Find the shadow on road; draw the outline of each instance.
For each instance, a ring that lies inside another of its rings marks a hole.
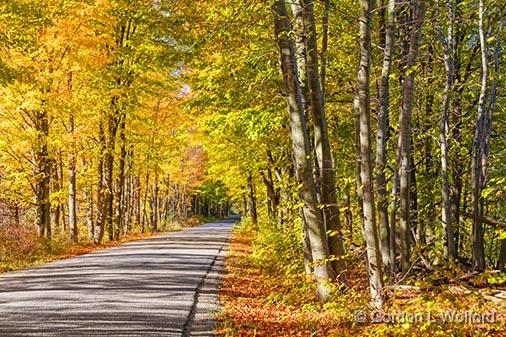
[[[208,224],[180,232],[165,234],[155,237],[49,264],[41,267],[19,272],[7,273],[0,277],[0,336],[206,336],[211,336],[214,325],[210,313],[217,308],[217,294],[223,275],[223,262],[233,220],[217,223]]]

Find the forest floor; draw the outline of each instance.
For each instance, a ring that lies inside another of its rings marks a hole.
[[[256,252],[255,232],[238,228],[234,231],[231,248],[225,263],[227,272],[220,295],[223,311],[217,315],[219,322],[218,337],[239,336],[450,336],[501,336],[506,330],[506,293],[499,287],[490,287],[480,289],[457,284],[431,284],[427,281],[414,278],[406,280],[402,284],[387,290],[390,297],[382,311],[375,311],[368,307],[368,291],[367,278],[360,257],[349,263],[349,289],[345,291],[336,291],[333,301],[323,304],[319,303],[313,294],[312,280],[299,272],[286,272],[283,266],[276,267],[275,254],[262,258]]]

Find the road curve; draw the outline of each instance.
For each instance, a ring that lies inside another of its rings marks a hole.
[[[119,246],[48,264],[41,267],[17,272],[10,272],[0,276],[0,337],[18,336],[110,336],[213,336],[212,312],[218,309],[217,295],[223,272],[223,262],[229,242],[233,221],[207,224],[179,232],[163,234],[152,238],[132,242]]]

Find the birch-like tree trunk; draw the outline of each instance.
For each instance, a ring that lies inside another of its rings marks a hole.
[[[388,0],[386,11],[386,24],[385,24],[383,61],[381,77],[379,86],[378,99],[379,103],[377,117],[376,150],[375,168],[376,174],[377,203],[379,240],[380,249],[383,263],[385,267],[390,267],[393,263],[390,251],[390,247],[388,213],[388,201],[385,172],[386,166],[387,143],[389,123],[389,81],[394,45],[395,30],[394,29],[396,0]]]
[[[322,94],[322,98],[325,103],[326,81],[327,59],[328,45],[329,17],[331,6],[330,0],[322,0],[324,4],[324,11],[322,19],[321,46],[320,53],[319,51],[321,63],[320,72],[320,82]]]
[[[120,151],[118,172],[118,176],[116,180],[116,203],[114,221],[114,237],[116,240],[119,239],[120,234],[122,231],[122,224],[124,220],[124,209],[123,205],[124,201],[125,181],[125,166],[127,153],[126,148],[126,138],[125,134],[126,122],[126,115],[123,111],[120,118],[121,118],[119,129],[120,147],[121,147]]]
[[[75,152],[71,151],[69,160],[68,171],[69,180],[68,185],[68,204],[69,212],[68,216],[69,220],[70,236],[71,241],[78,242],[77,212],[76,197],[77,190],[76,185],[76,157]],[[72,111],[69,117],[69,132],[74,142],[74,133],[75,129],[74,124],[74,115]]]
[[[404,273],[409,269],[410,249],[410,198],[411,190],[410,179],[412,166],[411,159],[411,140],[412,120],[415,72],[414,67],[416,64],[425,15],[425,4],[423,0],[414,0],[412,3],[412,16],[406,16],[407,21],[403,24],[412,25],[409,40],[409,44],[405,72],[402,85],[402,94],[401,109],[399,119],[399,142],[400,156],[399,179],[399,195],[400,199],[399,203],[400,217],[399,229],[401,246],[401,268]]]
[[[106,148],[104,158],[104,184],[103,207],[104,211],[103,213],[102,226],[108,230],[109,240],[114,240],[113,216],[114,212],[113,208],[114,204],[114,163],[116,139],[117,127],[117,120],[115,116],[109,115],[107,119],[108,121],[108,126],[106,135]],[[116,103],[117,105],[117,96],[112,101],[112,105],[114,114],[117,114]]]
[[[383,279],[381,255],[379,249],[378,233],[376,223],[373,183],[373,172],[371,156],[371,148],[370,135],[371,131],[370,122],[370,79],[371,57],[371,15],[374,7],[371,0],[360,0],[360,7],[359,28],[360,36],[360,62],[357,77],[357,87],[359,122],[360,180],[362,184],[363,233],[366,246],[366,256],[367,268],[369,276],[369,283],[373,306],[377,308],[381,308],[383,301]]]
[[[325,225],[326,230],[331,233],[328,237],[329,253],[335,257],[332,261],[332,266],[334,271],[341,281],[345,282],[346,278],[344,273],[345,265],[343,258],[344,252],[342,240],[342,235],[337,198],[334,166],[329,139],[324,103],[323,92],[321,88],[321,79],[319,73],[319,60],[317,45],[317,34],[315,24],[313,0],[301,0],[302,4],[302,16],[306,38],[304,40],[305,48],[308,94],[313,124],[314,145],[318,168],[319,175],[319,185]]]
[[[293,44],[289,37],[291,28],[284,0],[271,1],[271,8],[273,16],[276,39],[279,50],[281,70],[286,91],[293,155],[296,177],[300,185],[299,193],[303,206],[304,217],[306,221],[313,259],[315,264],[314,273],[317,284],[317,292],[320,299],[324,301],[329,299],[330,295],[329,279],[333,277],[328,259],[328,247],[323,220],[322,213],[317,204],[316,188],[312,173],[312,156],[304,111],[301,98],[301,91],[297,75],[297,68]]]
[[[492,119],[496,101],[500,57],[499,56],[502,41],[500,33],[504,30],[504,13],[500,12],[498,29],[493,56],[493,78],[489,88],[489,80],[490,72],[488,63],[489,61],[489,50],[487,44],[488,35],[485,30],[485,13],[487,9],[483,0],[479,1],[479,18],[478,31],[480,39],[481,63],[481,83],[480,94],[478,102],[478,113],[473,144],[471,171],[473,216],[472,217],[473,265],[476,270],[484,270],[485,266],[484,239],[483,225],[484,211],[482,192],[487,185],[490,148],[490,139],[492,131]],[[486,103],[488,90],[489,92],[489,96],[488,106]]]
[[[104,232],[104,219],[105,217],[104,210],[105,212],[103,200],[104,196],[104,156],[106,149],[106,144],[104,126],[103,120],[100,120],[99,125],[99,150],[100,152],[97,167],[97,217],[96,222],[94,228],[93,239],[96,244],[100,243],[102,240]]]
[[[441,166],[442,208],[441,218],[444,232],[444,248],[443,253],[446,258],[457,259],[457,252],[455,242],[454,226],[452,221],[451,202],[449,175],[449,152],[448,148],[449,128],[449,115],[454,79],[454,31],[455,9],[455,2],[452,0],[448,3],[448,32],[446,38],[446,44],[444,54],[444,59],[446,74],[446,80],[443,101],[443,107],[440,120],[440,134]]]
[[[61,192],[63,181],[60,177],[59,172],[58,166],[58,162],[55,158],[53,161],[52,159],[51,183],[51,189],[50,194],[57,194]],[[51,220],[50,220],[52,228],[60,229],[60,222],[62,210],[62,205],[60,202],[59,197],[51,203]],[[66,230],[65,226],[62,226],[62,232],[65,232]]]
[[[486,35],[484,24],[485,8],[483,0],[479,0],[479,17],[478,30],[480,42],[481,58],[481,84],[476,125],[473,143],[471,168],[472,202],[472,249],[473,265],[476,270],[484,270],[485,266],[484,246],[483,237],[483,201],[481,195],[484,182],[483,167],[482,159],[484,147],[487,115],[486,117],[485,103],[487,92],[489,74]]]

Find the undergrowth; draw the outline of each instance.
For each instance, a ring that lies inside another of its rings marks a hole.
[[[8,271],[19,270],[49,262],[70,257],[84,254],[95,250],[119,245],[126,242],[149,237],[157,233],[149,230],[142,233],[137,229],[122,237],[116,241],[109,241],[104,235],[104,242],[100,244],[93,244],[84,232],[79,236],[82,238],[79,243],[73,243],[65,234],[56,232],[51,238],[47,238],[39,237],[34,229],[26,226],[0,226],[0,273]],[[183,220],[179,220],[175,219],[166,225],[160,228],[160,231],[178,231],[201,223],[199,219],[194,218]]]
[[[367,278],[363,261],[363,252],[359,250],[348,252],[347,259],[349,284],[346,290],[336,288],[331,301],[322,304],[317,300],[312,278],[305,275],[301,251],[300,224],[294,223],[293,227],[287,228],[264,222],[254,227],[247,219],[235,228],[230,252],[226,262],[227,273],[220,297],[224,311],[218,315],[220,321],[218,336],[501,336],[506,328],[504,316],[506,305],[504,298],[495,299],[476,291],[446,284],[417,287],[406,285],[413,283],[424,284],[424,280],[408,279],[401,285],[391,285],[387,287],[388,299],[382,311],[374,311],[368,305],[369,299]],[[479,317],[491,322],[472,322],[472,317],[478,313],[483,314]],[[469,315],[465,317],[447,315]]]

